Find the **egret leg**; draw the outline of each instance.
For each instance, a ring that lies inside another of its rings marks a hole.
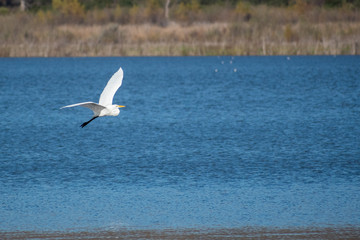
[[[84,124],[81,124],[82,129],[83,128],[92,121],[98,117],[99,116],[96,116],[94,117],[88,121],[83,123]]]

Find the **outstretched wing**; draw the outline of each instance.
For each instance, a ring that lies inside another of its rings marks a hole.
[[[99,104],[105,106],[112,105],[113,98],[116,92],[121,85],[122,84],[123,76],[123,71],[121,67],[120,68],[111,78],[108,82],[103,91],[101,94],[99,101]]]
[[[99,104],[92,102],[82,102],[84,103],[79,103],[65,106],[60,108],[60,109],[72,107],[78,106],[85,107],[90,109],[94,112],[94,116],[99,116],[100,113],[105,107]]]

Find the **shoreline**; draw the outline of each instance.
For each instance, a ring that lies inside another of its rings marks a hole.
[[[114,18],[108,18],[96,21],[91,17],[95,10],[88,10],[88,17],[80,21],[73,21],[69,18],[57,15],[55,10],[46,12],[49,16],[40,11],[36,14],[28,12],[15,12],[0,16],[0,21],[3,26],[0,30],[0,57],[80,57],[123,56],[248,56],[303,55],[360,55],[360,11],[345,8],[333,9],[310,6],[304,12],[294,7],[275,7],[260,5],[250,5],[247,11],[251,11],[251,18],[245,20],[236,9],[226,8],[220,8],[223,13],[213,18],[203,9],[203,14],[197,14],[195,19],[186,21],[175,17],[169,20],[167,24],[154,23],[145,18],[141,21],[124,21]],[[100,13],[116,11],[113,9],[103,9]],[[130,9],[125,9],[121,16],[127,14]]]
[[[44,59],[73,58],[75,59],[90,58],[184,58],[182,57],[189,58],[200,58],[204,57],[225,58],[240,58],[245,57],[243,58],[251,57],[249,58],[256,57],[278,57],[282,58],[282,57],[286,58],[297,57],[359,57],[360,55],[344,54],[334,54],[336,55],[331,54],[303,55],[298,55],[285,54],[281,55],[192,55],[188,56],[176,55],[144,55],[146,56],[138,55],[131,56],[111,55],[89,56],[33,56],[27,56],[5,57],[0,57],[0,59]]]
[[[272,227],[253,227],[231,228],[220,228],[198,229],[194,228],[186,229],[129,229],[107,230],[96,229],[86,231],[82,230],[58,231],[0,231],[0,238],[3,239],[91,239],[105,238],[110,239],[204,239],[244,238],[249,239],[360,239],[360,226],[347,226],[335,227],[290,227],[286,228]]]

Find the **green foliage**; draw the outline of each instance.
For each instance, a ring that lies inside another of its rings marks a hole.
[[[0,7],[0,15],[5,15],[9,13],[9,9],[5,7]]]
[[[250,20],[252,13],[251,9],[251,5],[247,2],[244,2],[240,1],[236,6],[235,10],[235,14],[237,14],[241,18],[246,21]]]
[[[176,9],[174,13],[176,19],[181,21],[184,22],[192,22],[196,20],[197,20],[198,16],[199,18],[201,13],[201,8],[200,4],[198,0],[191,0],[186,3],[182,2],[180,2],[180,4],[176,6]]]
[[[163,7],[165,3],[165,0],[76,0],[86,11],[96,9],[114,8],[118,5],[124,8],[130,8],[136,5],[140,7],[146,8],[149,4],[150,1],[152,5],[155,1],[159,6]],[[224,6],[235,6],[240,3],[247,3],[252,5],[256,5],[281,6],[289,6],[293,5],[296,0],[197,0],[197,2],[201,8],[213,5]],[[307,4],[318,6],[324,6],[332,8],[340,8],[344,6],[350,6],[354,8],[360,8],[360,0],[300,0]],[[53,4],[53,0],[26,0],[28,9],[35,12],[41,10],[46,10],[50,9]],[[18,8],[19,4],[19,0],[0,0],[0,7],[14,8]],[[182,4],[187,5],[191,4],[194,0],[172,0],[171,3],[172,6],[177,6]],[[60,0],[54,0],[55,2]]]
[[[304,0],[294,0],[292,3],[292,8],[297,12],[301,14],[305,14],[308,10],[309,12],[310,5],[311,4]]]
[[[134,6],[130,8],[129,13],[129,19],[130,23],[140,23],[141,9],[136,5],[134,5]]]
[[[250,2],[248,3],[255,5],[261,4],[273,6],[288,6],[289,4],[289,0],[246,0],[246,2]],[[237,2],[241,2],[244,0],[238,0],[235,2],[239,3]]]
[[[150,0],[146,2],[144,14],[146,19],[152,23],[159,24],[160,24],[163,19],[164,13],[163,14],[163,9],[159,1],[157,0]]]
[[[340,7],[342,5],[343,1],[344,0],[325,0],[325,5],[329,7]]]
[[[100,0],[80,0],[82,5],[84,6],[86,10],[97,9],[103,9],[108,7],[112,7],[114,4],[114,0],[104,0],[98,1]]]
[[[82,20],[85,16],[85,10],[83,5],[78,2],[80,1],[76,0],[53,0],[52,3],[52,7],[54,11],[58,12],[65,17],[68,17],[73,19],[74,20]]]
[[[123,14],[123,10],[122,9],[118,4],[114,10],[114,20],[118,22],[119,21],[120,21]]]
[[[54,19],[54,17],[51,11],[46,11],[40,10],[36,13],[36,16],[37,20],[41,23],[48,23],[53,21]]]

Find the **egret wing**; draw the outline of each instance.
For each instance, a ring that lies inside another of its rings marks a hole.
[[[105,106],[112,105],[113,98],[116,92],[121,85],[122,84],[123,76],[123,71],[121,67],[120,68],[110,79],[102,92],[99,100],[99,104]]]
[[[61,107],[61,109],[66,108],[78,106],[85,107],[90,109],[94,112],[94,116],[98,116],[100,114],[101,110],[103,110],[105,107],[99,104],[92,102],[82,102],[84,103],[79,103],[65,106]]]

